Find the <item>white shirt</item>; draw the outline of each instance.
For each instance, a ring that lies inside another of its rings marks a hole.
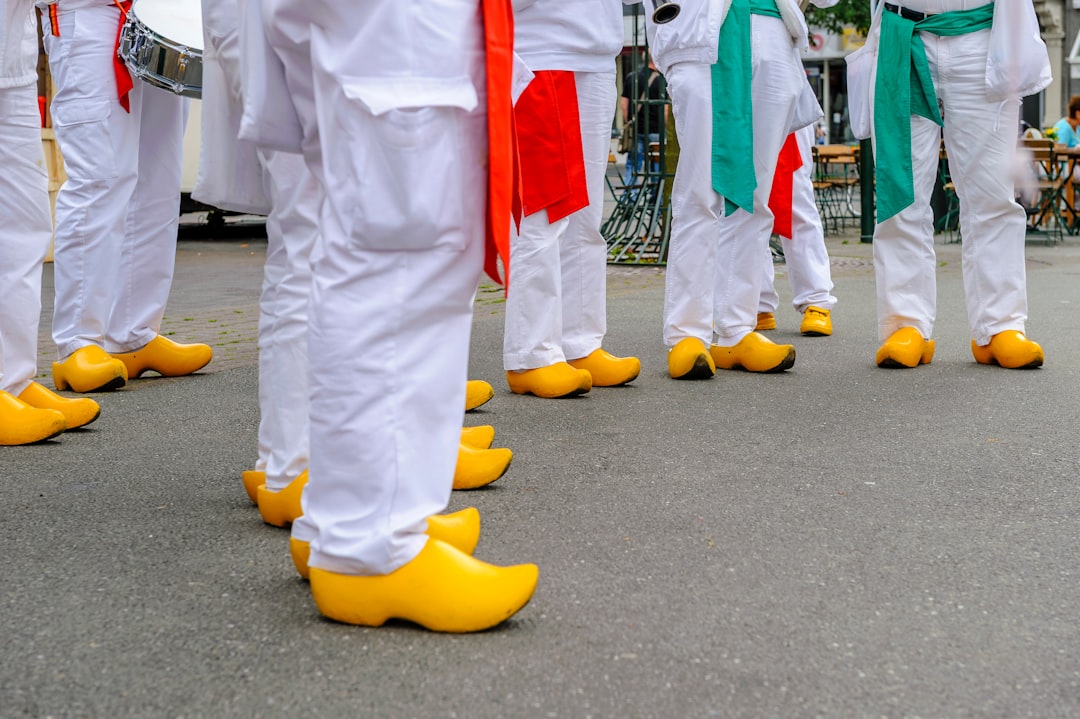
[[[622,51],[624,27],[621,0],[536,0],[522,8],[520,2],[515,10],[515,51],[533,71],[562,70],[581,72],[615,72],[614,58]]]

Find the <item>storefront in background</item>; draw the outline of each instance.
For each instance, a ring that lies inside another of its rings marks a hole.
[[[839,35],[811,27],[810,46],[803,54],[803,62],[808,79],[816,94],[824,112],[822,124],[827,142],[833,144],[856,142],[851,133],[848,111],[845,56],[864,45],[865,37],[851,28],[847,28]]]

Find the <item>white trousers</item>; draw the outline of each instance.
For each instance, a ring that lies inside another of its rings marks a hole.
[[[48,18],[43,16],[44,41],[57,91],[51,106],[55,129],[64,157],[68,179],[59,192],[56,207],[54,339],[61,359],[84,346],[97,345],[109,352],[130,352],[145,345],[158,334],[173,275],[178,218],[183,134],[188,105],[184,99],[136,80],[130,95],[131,113],[125,112],[119,103],[112,64],[120,10],[113,5],[66,10],[59,7],[59,38],[51,34]]]
[[[984,345],[998,332],[1024,329],[1027,313],[1025,257],[1025,212],[1014,200],[1014,173],[1020,101],[990,102],[985,91],[985,72],[990,31],[951,37],[922,34],[945,125],[944,140],[960,205],[960,223],[963,230],[962,267],[969,325],[976,344]],[[936,260],[933,244],[933,221],[930,199],[936,176],[942,130],[927,119],[911,116],[915,203],[875,228],[873,251],[876,277],[879,336],[882,341],[901,327],[912,326],[925,337],[932,337],[936,315]],[[889,140],[875,137],[875,143]]]
[[[268,171],[272,208],[267,220],[268,247],[260,305],[259,340],[259,393],[260,403],[259,458],[255,467],[265,471],[268,490],[281,490],[309,466],[308,304],[311,282],[310,259],[318,233],[318,215],[322,193],[300,155],[269,151],[261,154]]]
[[[812,179],[813,170],[812,147],[814,143],[814,127],[810,125],[795,132],[803,164],[793,174],[792,201],[792,238],[781,237],[789,283],[793,294],[793,308],[802,314],[810,305],[831,311],[837,299],[830,293],[834,286],[831,278],[830,261],[825,244],[823,229],[814,194]],[[775,313],[780,303],[774,285],[775,275],[771,252],[766,251],[764,281],[758,311]]]
[[[589,205],[567,217],[549,224],[547,210],[522,218],[520,233],[511,236],[510,287],[507,296],[504,342],[504,369],[509,370],[532,369],[587,356],[601,346],[606,330],[606,242],[600,233],[606,172],[610,147],[610,128],[617,95],[614,73],[575,72]]]
[[[751,16],[753,144],[757,188],[754,193],[754,213],[739,210],[724,218],[724,200],[713,190],[711,178],[712,110],[710,65],[682,62],[671,67],[666,78],[673,105],[681,151],[672,191],[672,231],[666,277],[664,319],[664,342],[669,348],[684,338],[694,337],[706,344],[734,345],[754,329],[763,278],[762,259],[767,251],[774,216],[767,206],[777,159],[795,115],[796,102],[805,84],[805,74],[793,49],[791,37],[780,19],[755,15]]]
[[[42,268],[52,233],[48,193],[48,178],[45,170],[36,87],[28,86],[0,89],[0,181],[0,301],[0,390],[19,395],[36,376]]]
[[[312,28],[310,53],[298,48],[292,28],[303,29],[304,2],[271,0],[263,4],[270,42],[285,57],[290,86],[302,122],[317,134],[305,134],[306,160],[325,193],[312,265],[313,282],[309,308],[309,360],[311,375],[311,460],[302,527],[316,530],[311,545],[311,566],[349,574],[387,574],[411,560],[425,544],[426,517],[446,509],[457,455],[466,380],[473,297],[481,273],[486,203],[486,109],[478,14],[464,14],[469,33],[448,31],[448,37],[469,38],[461,53],[480,98],[474,111],[449,106],[390,109],[375,115],[364,102],[347,95],[347,79],[333,67],[359,67],[370,62],[365,49],[350,42],[366,15],[341,9],[342,24],[333,28]],[[304,98],[313,97],[317,125],[312,126]]]

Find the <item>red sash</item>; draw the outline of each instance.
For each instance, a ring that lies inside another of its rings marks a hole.
[[[521,217],[520,181],[511,93],[513,28],[513,17],[510,0],[482,0],[482,6],[485,34],[489,151],[488,209],[487,213],[484,270],[495,282],[503,282],[499,275],[499,259],[507,275],[504,284],[508,284],[510,229],[510,218],[517,220]]]
[[[515,117],[520,135],[520,150],[523,180],[523,208],[526,217],[546,208],[550,222],[555,222],[589,205],[575,77],[571,71],[539,71],[515,105]]]
[[[118,99],[121,106],[130,114],[129,92],[134,86],[129,72],[123,60],[119,58],[118,53],[122,31],[124,25],[133,0],[113,0],[114,4],[121,10],[112,60],[114,73],[117,85]],[[57,38],[61,34],[59,21],[58,4],[53,4],[48,7],[48,13],[51,34]]]
[[[803,165],[795,133],[791,133],[787,137],[779,155],[775,174],[768,204],[774,215],[774,221],[773,232],[783,237],[792,239],[793,173]]]
[[[130,112],[129,93],[134,87],[130,74],[123,60],[118,55],[121,33],[132,4],[132,0],[114,0],[114,4],[121,10],[113,57],[113,65],[117,86],[119,102],[125,111]]]

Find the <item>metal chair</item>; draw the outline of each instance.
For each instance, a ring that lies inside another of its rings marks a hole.
[[[1056,155],[1053,139],[1022,139],[1022,146],[1030,155],[1036,174],[1033,200],[1025,208],[1028,218],[1027,239],[1041,239],[1049,244],[1053,244],[1062,240],[1066,223],[1061,212],[1062,195],[1065,182],[1062,163]]]

